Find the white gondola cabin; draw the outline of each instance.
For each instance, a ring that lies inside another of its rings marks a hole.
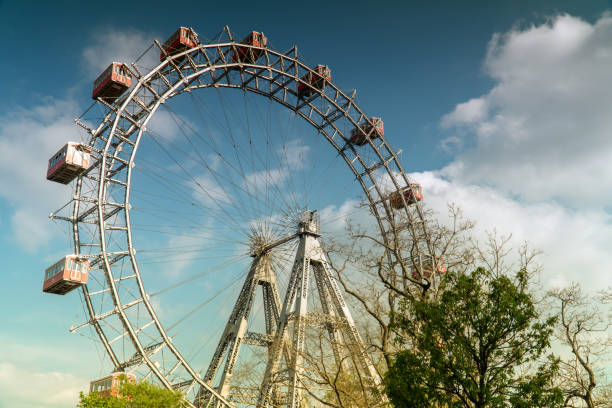
[[[121,372],[115,372],[108,376],[94,381],[90,382],[90,392],[97,392],[99,396],[110,397],[117,397],[119,394],[121,383],[121,377],[125,376],[127,381],[133,384],[136,382],[136,378],[134,374],[130,374]]]
[[[58,294],[63,295],[80,286],[87,283],[89,268],[89,261],[76,255],[69,255],[45,270],[43,288],[43,292]]]
[[[118,62],[114,62],[94,81],[92,93],[92,99],[103,98],[117,98],[127,90],[131,86],[132,80],[132,76],[126,65]]]
[[[331,71],[329,67],[324,65],[319,65],[314,68],[315,73],[309,72],[302,76],[301,79],[304,83],[300,82],[298,86],[298,98],[308,97],[312,95],[314,92],[313,88],[320,90],[324,89],[326,83],[331,80]]]
[[[237,52],[234,52],[232,56],[232,62],[240,62],[252,64],[264,53],[263,49],[258,49],[247,47],[243,47],[237,44],[236,48]],[[263,33],[252,31],[240,44],[252,46],[265,48],[267,45],[267,39]]]
[[[70,142],[65,145],[55,154],[49,159],[46,177],[48,180],[64,184],[68,184],[85,170],[89,168],[91,155],[90,154],[90,149],[88,146],[74,142]]]
[[[409,187],[404,188],[399,192],[397,191],[390,195],[390,204],[392,208],[397,209],[401,209],[404,205],[402,199],[402,195],[407,203],[405,204],[411,205],[423,199],[423,194],[421,185],[416,183],[410,183]]]
[[[364,122],[360,124],[360,127],[356,127],[351,131],[350,142],[355,145],[362,146],[367,143],[367,139],[375,139],[380,137],[384,135],[384,126],[383,122],[381,118],[373,117],[370,122]]]
[[[163,51],[160,52],[160,61],[162,61],[166,58],[166,54],[170,56],[181,52],[189,48],[194,47],[199,44],[198,35],[192,28],[184,27],[180,27],[173,35],[169,37],[162,47]],[[176,60],[180,60],[183,58],[179,58]]]

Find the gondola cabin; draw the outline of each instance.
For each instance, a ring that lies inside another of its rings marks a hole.
[[[404,189],[400,192],[397,191],[392,194],[390,198],[390,204],[392,208],[397,209],[401,209],[404,205],[402,199],[402,194],[406,202],[406,204],[411,205],[423,199],[422,188],[420,184],[415,183],[411,183],[409,187]]]
[[[115,372],[109,376],[96,380],[92,381],[90,384],[90,392],[97,392],[99,396],[109,397],[111,396],[118,397],[121,384],[121,376],[125,376],[129,382],[133,384],[136,382],[136,378],[134,374],[128,374],[121,372]]]
[[[160,61],[163,61],[166,57],[166,55],[173,55],[181,52],[187,49],[194,47],[199,44],[198,35],[193,29],[186,27],[180,27],[162,46],[163,50],[160,54]]]
[[[103,98],[117,98],[131,86],[132,80],[132,76],[126,65],[118,62],[113,62],[93,83],[92,99]]]
[[[322,90],[327,82],[331,80],[331,71],[328,66],[323,65],[319,65],[314,68],[315,73],[309,72],[301,77],[302,82],[299,83],[298,88],[298,98],[308,97],[312,95],[314,92],[313,88],[320,90]]]
[[[254,64],[257,59],[264,53],[263,49],[256,49],[237,45],[236,47],[237,53],[235,50],[232,57],[232,62],[241,62],[245,63]],[[243,44],[255,47],[260,47],[265,48],[267,45],[267,39],[263,33],[253,31],[239,44]]]
[[[70,142],[65,145],[55,154],[49,159],[46,177],[48,180],[64,184],[68,184],[83,171],[89,168],[90,164],[90,149],[88,146],[73,142]]]
[[[63,295],[80,286],[87,283],[89,267],[89,261],[76,255],[69,255],[45,270],[43,288],[43,292],[58,294]]]
[[[355,145],[362,146],[367,143],[367,138],[374,139],[384,135],[384,125],[381,118],[372,117],[370,122],[364,122],[360,124],[360,127],[356,127],[351,131],[350,142]]]
[[[431,269],[432,264],[430,255],[426,255],[421,258],[423,261],[419,268],[423,275],[420,274],[418,269],[413,267],[411,274],[412,278],[417,279],[421,279],[421,277],[428,279],[430,279],[432,274],[431,272],[432,268]],[[443,257],[439,257],[436,268],[436,272],[441,275],[445,274],[447,271],[447,267]]]

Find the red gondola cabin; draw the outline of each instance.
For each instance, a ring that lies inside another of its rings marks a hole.
[[[419,201],[423,199],[422,187],[416,183],[411,183],[409,187],[404,189],[400,192],[395,192],[391,195],[390,199],[390,203],[391,207],[395,209],[399,209],[403,208],[402,194],[408,205],[414,204]]]
[[[426,279],[430,279],[432,274],[431,273],[431,255],[426,255],[422,257],[423,261],[421,265],[420,264],[420,269]],[[445,263],[444,258],[440,257],[437,264],[436,269],[437,273],[441,275],[445,274],[447,270],[446,264]],[[413,267],[411,274],[412,278],[416,279],[420,279],[421,275],[417,269]]]
[[[121,376],[126,376],[128,381],[133,384],[136,382],[136,378],[134,374],[128,374],[121,372],[115,372],[109,376],[96,380],[95,380],[90,383],[90,392],[97,392],[99,396],[110,397],[118,397],[121,383]]]
[[[323,65],[319,65],[314,68],[315,73],[309,72],[302,76],[301,80],[306,83],[299,83],[298,88],[298,98],[308,97],[312,95],[314,92],[313,88],[320,90],[323,90],[326,83],[331,80],[331,71],[328,66]],[[306,85],[309,84],[310,86]]]
[[[49,180],[64,184],[68,184],[82,172],[88,168],[90,164],[90,149],[88,146],[73,142],[70,142],[65,145],[55,154],[49,159],[46,177]]]
[[[160,52],[160,61],[162,61],[166,58],[166,54],[170,55],[170,56],[181,52],[189,48],[194,47],[199,44],[198,35],[193,29],[186,27],[180,27],[163,45],[162,47],[165,52]]]
[[[118,98],[127,89],[131,86],[132,78],[130,72],[124,64],[118,62],[114,62],[94,81],[92,95],[92,99],[103,98]]]
[[[254,64],[257,59],[264,53],[263,49],[257,49],[246,47],[242,47],[238,45],[236,47],[237,53],[235,52],[233,53],[232,60],[234,62],[241,62],[245,63]],[[252,32],[239,44],[251,45],[250,46],[266,48],[267,44],[267,39],[263,33],[259,32]]]
[[[69,255],[45,270],[43,288],[43,292],[58,294],[63,295],[80,286],[87,283],[89,267],[89,261],[76,255]]]
[[[384,126],[383,122],[381,118],[373,117],[371,119],[371,123],[366,121],[360,124],[360,126],[363,131],[358,127],[355,127],[351,132],[350,142],[358,146],[361,146],[367,143],[368,136],[371,139],[375,139],[383,135],[384,135]],[[372,128],[374,130],[372,133]]]

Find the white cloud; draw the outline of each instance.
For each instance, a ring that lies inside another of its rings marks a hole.
[[[11,225],[14,237],[20,246],[27,252],[34,252],[40,245],[49,241],[53,236],[53,231],[42,223],[49,224],[49,219],[40,217],[41,213],[36,209],[28,208],[19,208],[13,215],[11,219]]]
[[[0,334],[0,397],[0,407],[21,408],[54,408],[75,407],[80,391],[87,392],[90,380],[104,376],[113,368],[104,361],[101,353],[105,353],[100,342],[86,339],[95,335],[92,328],[88,335],[82,331],[83,336],[68,335],[66,329],[63,336],[55,330],[44,330],[45,324],[39,324],[39,320],[50,314],[28,311],[25,302],[17,302],[27,315],[23,325],[12,327],[10,323]],[[56,315],[52,318],[57,321],[70,319],[70,314],[62,318]],[[23,297],[23,292],[18,295]]]
[[[284,169],[272,169],[252,173],[246,176],[244,183],[244,187],[250,191],[261,191],[271,186],[277,186],[282,185],[289,175],[288,171]]]
[[[442,126],[446,128],[450,127],[456,124],[472,124],[481,121],[486,118],[488,107],[485,98],[473,98],[466,102],[458,104],[453,112],[444,116],[442,120]]]
[[[92,77],[92,81],[109,66],[111,62],[122,62],[128,65],[141,55],[149,46],[153,44],[153,40],[161,37],[153,33],[144,32],[133,29],[120,29],[109,27],[107,28],[95,29],[92,44],[83,50],[82,55],[86,70]],[[139,66],[150,68],[156,66],[159,62],[159,53],[156,48],[149,51],[139,62]]]
[[[336,205],[329,205],[319,211],[319,214],[321,222],[321,229],[324,235],[326,234],[341,233],[345,230],[347,223],[362,224],[364,220],[367,222],[372,221],[367,208],[360,205],[360,201],[349,199],[338,206]]]
[[[544,251],[538,260],[543,266],[542,283],[547,287],[562,286],[569,282],[578,281],[591,291],[612,285],[612,276],[608,273],[612,268],[612,260],[609,255],[612,238],[612,221],[609,215],[600,210],[576,211],[552,202],[531,203],[518,201],[493,188],[461,183],[457,180],[449,181],[441,177],[439,172],[426,172],[410,175],[423,185],[424,200],[443,220],[447,212],[447,203],[454,203],[460,206],[466,218],[476,221],[475,237],[483,241],[487,232],[495,230],[501,235],[512,235],[511,244],[516,248],[526,241],[531,248]]]
[[[302,140],[296,139],[288,142],[278,149],[278,154],[289,169],[303,169],[309,161],[309,154],[311,149],[309,145],[304,145]]]
[[[59,372],[34,372],[11,363],[5,362],[0,362],[0,395],[2,395],[2,404],[9,402],[11,408],[29,408],[33,407],[48,408],[57,408],[71,406],[75,406],[78,401],[79,391],[87,390],[88,382],[73,375]]]
[[[193,192],[194,198],[208,206],[211,206],[213,209],[218,208],[220,211],[222,205],[232,202],[232,198],[225,189],[207,175],[200,175],[195,178],[196,186],[193,186]]]
[[[457,105],[455,110],[442,118],[441,126],[456,132],[440,144],[444,147],[475,146],[461,152],[442,172],[447,178],[465,183],[486,184],[505,192],[533,201],[555,199],[574,207],[599,206],[609,199],[612,186],[612,166],[608,165],[612,153],[612,116],[609,111],[612,104],[612,36],[612,17],[606,16],[591,24],[572,16],[562,15],[551,19],[549,23],[494,36],[490,43],[485,62],[485,70],[496,82],[493,88],[486,94]],[[473,135],[475,143],[460,143],[464,139]]]
[[[47,218],[48,214],[67,201],[70,196],[70,187],[46,181],[45,176],[48,159],[68,141],[81,141],[73,119],[79,115],[81,109],[74,100],[49,97],[42,97],[36,105],[27,108],[19,107],[0,114],[0,147],[4,160],[0,161],[0,198],[4,199],[13,209],[13,213],[7,216],[5,221],[10,220],[13,234],[22,248],[28,252],[33,252],[49,241],[58,231]],[[131,30],[119,30],[110,28],[105,30],[96,30],[93,44],[83,50],[83,55],[89,77],[95,77],[114,60],[129,62],[136,58],[152,41],[155,35]],[[151,124],[155,131],[163,131],[168,137],[176,136],[177,128],[169,129],[164,113],[160,113],[160,118]]]
[[[47,218],[48,214],[70,198],[70,187],[47,181],[45,177],[48,159],[68,141],[79,141],[78,131],[72,121],[78,108],[70,101],[44,98],[40,104],[28,110],[21,108],[6,112],[0,116],[0,147],[4,160],[0,161],[0,196],[15,210],[11,217],[12,233],[25,251],[32,252],[46,243],[54,233],[51,222]]]
[[[212,234],[208,228],[203,226],[197,230],[192,230],[187,233],[173,236],[169,239],[168,248],[178,248],[175,252],[169,253],[165,259],[166,265],[163,269],[164,274],[171,278],[175,278],[183,273],[187,268],[193,264],[194,260],[201,256],[205,253],[204,249],[209,247]],[[184,249],[182,252],[180,248]]]
[[[174,113],[172,114],[163,108],[157,110],[147,125],[147,130],[153,132],[154,136],[160,135],[163,139],[162,142],[171,143],[177,139],[181,135],[183,135],[183,131],[191,137],[192,133],[189,128],[195,129],[194,125],[181,116]]]

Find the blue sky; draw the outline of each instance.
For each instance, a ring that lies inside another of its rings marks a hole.
[[[4,308],[0,333],[0,407],[61,407],[70,405],[89,380],[101,375],[100,359],[91,341],[68,332],[81,306],[75,293],[64,297],[42,296],[42,271],[70,246],[63,232],[45,217],[67,197],[66,189],[44,182],[45,161],[64,143],[81,135],[71,120],[89,106],[90,84],[114,56],[132,60],[155,39],[162,41],[180,25],[194,27],[203,39],[212,37],[228,24],[234,33],[245,34],[252,30],[265,31],[271,48],[285,50],[297,44],[304,59],[312,66],[323,62],[332,68],[333,81],[343,89],[356,89],[360,106],[372,115],[384,117],[386,138],[395,149],[402,149],[402,164],[424,187],[427,204],[442,215],[447,202],[458,203],[468,217],[476,219],[478,235],[495,229],[502,234],[512,233],[515,246],[526,240],[542,251],[542,286],[549,287],[579,280],[590,290],[612,285],[610,256],[612,172],[609,167],[612,94],[612,6],[609,1],[574,1],[450,2],[309,2],[294,7],[285,2],[234,2],[230,12],[226,3],[173,6],[167,2],[130,2],[114,6],[67,1],[50,3],[0,1],[0,34],[4,55],[0,69],[0,154],[0,259],[6,282],[0,290],[0,306]]]

